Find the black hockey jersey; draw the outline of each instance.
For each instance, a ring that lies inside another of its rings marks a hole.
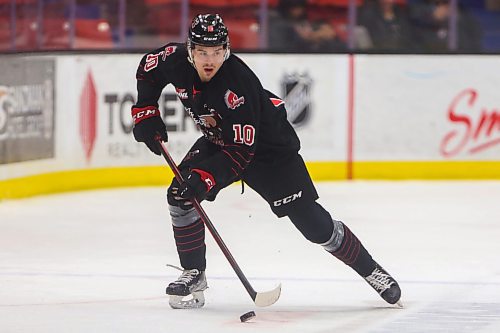
[[[270,163],[288,153],[298,151],[300,147],[299,139],[287,119],[283,101],[273,94],[263,88],[259,80],[250,68],[239,58],[233,54],[226,60],[213,78],[208,82],[201,82],[197,73],[188,60],[186,44],[171,43],[146,55],[142,59],[136,74],[137,81],[138,97],[135,107],[158,106],[158,100],[164,87],[170,83],[174,86],[178,97],[184,106],[185,110],[194,121],[207,140],[221,147],[215,154],[195,167],[211,174],[219,186],[224,187],[238,179],[250,163],[257,161]]]

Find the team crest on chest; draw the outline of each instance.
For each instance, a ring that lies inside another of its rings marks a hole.
[[[245,102],[244,96],[238,97],[235,93],[230,90],[227,90],[224,97],[227,107],[234,110]]]
[[[213,113],[209,115],[201,115],[199,116],[200,122],[201,125],[207,128],[212,128],[217,126],[217,119]]]

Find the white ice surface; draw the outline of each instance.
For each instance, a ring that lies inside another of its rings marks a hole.
[[[401,284],[405,308],[399,309],[388,305],[352,270],[317,246],[306,241],[287,219],[276,219],[265,203],[249,188],[240,196],[240,186],[233,186],[222,192],[216,202],[204,204],[208,214],[256,291],[270,290],[282,282],[282,296],[276,304],[267,308],[256,308],[215,243],[207,231],[208,288],[205,308],[193,310],[171,310],[164,292],[165,286],[179,274],[166,263],[178,264],[165,198],[165,189],[159,187],[90,191],[0,202],[0,332],[173,332],[264,332],[455,332],[500,332],[500,182],[334,182],[317,184],[321,202],[335,217],[345,222],[371,253]],[[251,310],[256,311],[257,317],[249,322],[240,324],[239,315]]]

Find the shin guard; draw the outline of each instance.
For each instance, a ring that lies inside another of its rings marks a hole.
[[[360,275],[363,277],[368,276],[372,272],[376,265],[376,263],[357,237],[355,236],[345,224],[342,224],[344,233],[342,242],[339,248],[334,251],[329,252],[334,256],[355,270]]]
[[[206,262],[205,255],[206,251],[205,238],[205,227],[200,218],[196,222],[184,227],[179,227],[173,226],[174,236],[180,261],[183,268],[186,269],[197,269],[201,271],[204,271],[206,267]]]

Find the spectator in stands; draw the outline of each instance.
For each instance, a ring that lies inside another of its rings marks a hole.
[[[420,47],[423,52],[444,52],[448,51],[448,41],[450,33],[449,28],[449,24],[451,9],[449,0],[420,0],[422,1],[410,3],[410,15],[415,28],[415,36],[416,42]],[[479,24],[473,16],[464,8],[458,5],[457,22],[457,52],[480,52],[482,35],[481,29]]]
[[[333,27],[329,23],[322,21],[310,22],[307,17],[307,0],[280,0],[275,11],[270,12],[269,17],[269,34],[268,42],[270,50],[279,51],[323,52],[342,51],[346,50],[346,45],[338,37]]]
[[[373,50],[382,51],[412,51],[413,49],[411,25],[407,11],[402,7],[395,4],[395,0],[367,0],[359,12],[358,24],[367,30],[370,38]]]
[[[485,7],[490,11],[500,11],[500,0],[486,0],[485,3]]]

